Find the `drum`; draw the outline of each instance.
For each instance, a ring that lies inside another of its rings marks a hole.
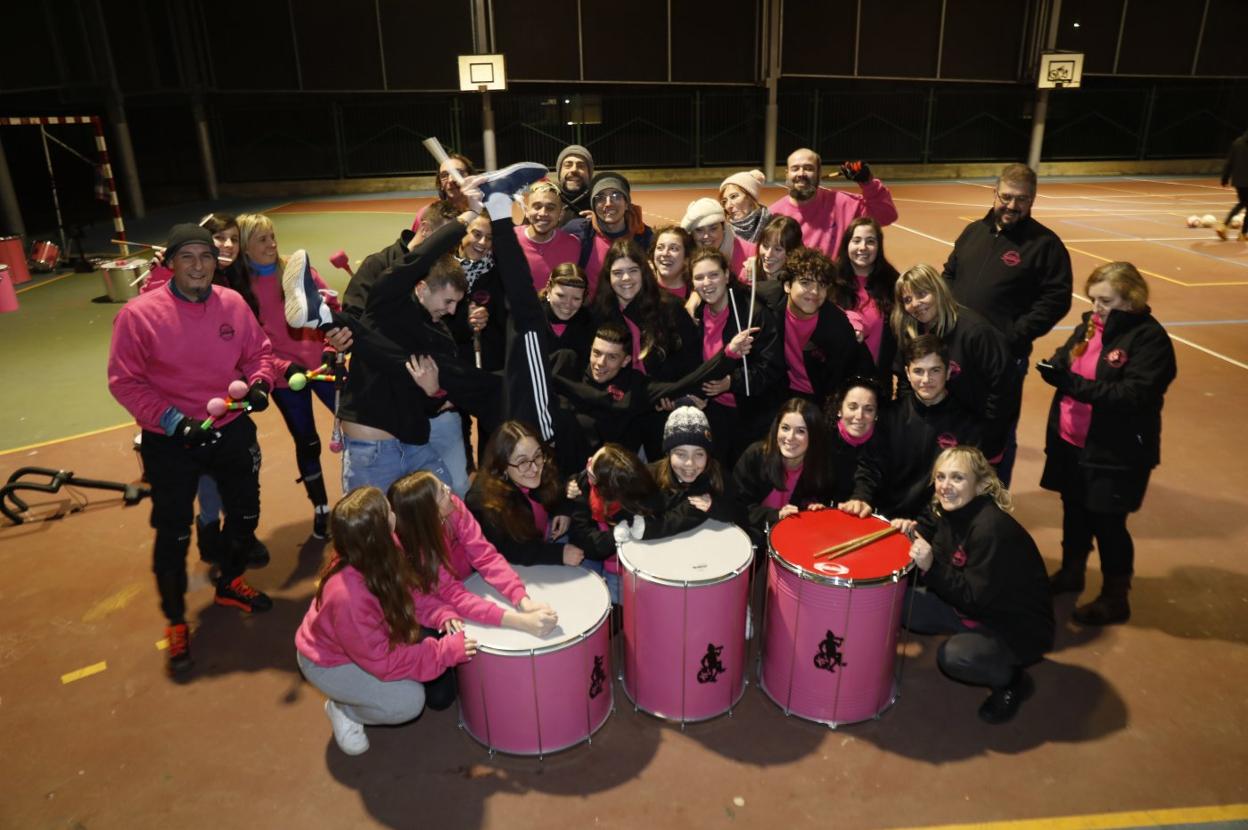
[[[879,717],[896,699],[899,662],[897,644],[908,574],[912,567],[908,539],[898,533],[832,561],[814,556],[826,548],[888,527],[880,518],[860,519],[833,509],[801,513],[783,520],[771,529],[761,677],[762,690],[787,713],[832,726]]]
[[[548,603],[559,615],[559,625],[543,639],[520,631],[467,622],[466,634],[480,644],[476,656],[458,667],[460,726],[492,752],[541,756],[585,742],[604,724],[613,707],[609,642],[610,601],[605,583],[599,576],[581,568],[552,565],[514,567],[533,600]],[[506,608],[512,607],[477,573],[464,582],[468,590]]]
[[[21,236],[5,236],[0,238],[0,264],[8,265],[10,278],[15,286],[27,282],[31,279],[28,268],[24,245]]]
[[[730,711],[744,693],[746,677],[746,618],[753,551],[747,534],[735,525],[709,520],[698,528],[663,540],[632,542],[620,546],[618,556],[622,571],[621,597],[623,606],[624,659],[624,691],[636,708],[659,717],[681,722],[706,720]]]
[[[7,265],[0,263],[0,313],[6,313],[18,311],[19,306],[10,275],[10,270]]]
[[[55,269],[60,257],[60,247],[50,241],[44,240],[33,243],[30,260],[33,268],[42,271],[51,271]]]
[[[141,260],[117,260],[110,262],[102,263],[100,267],[105,290],[110,301],[123,303],[140,294],[140,284],[149,273],[146,269],[146,262]]]

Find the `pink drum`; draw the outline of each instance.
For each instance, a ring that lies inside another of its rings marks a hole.
[[[24,244],[22,238],[18,236],[5,236],[0,238],[0,263],[8,266],[12,283],[16,285],[28,282],[31,278],[28,268]]]
[[[831,509],[797,514],[778,523],[771,531],[761,681],[764,692],[787,713],[833,726],[879,717],[895,700],[898,661],[897,644],[906,587],[905,577],[912,568],[907,537],[895,534],[831,561],[815,556],[829,547],[888,527],[880,518],[861,519]]]
[[[519,631],[468,622],[465,626],[468,637],[479,641],[478,655],[457,668],[461,727],[490,750],[519,755],[543,755],[584,743],[604,724],[613,707],[609,642],[610,598],[602,578],[584,569],[556,565],[514,566],[533,600],[548,603],[559,615],[559,625],[544,639]],[[464,582],[468,590],[506,608],[512,607],[476,573]]]
[[[45,271],[51,271],[55,269],[60,257],[60,247],[51,241],[44,240],[33,243],[30,260],[32,265],[36,270]]]
[[[624,691],[637,708],[659,717],[682,722],[705,720],[729,712],[745,691],[746,615],[753,550],[747,535],[735,526],[708,520],[700,528],[662,540],[624,543],[619,549],[624,640]]]

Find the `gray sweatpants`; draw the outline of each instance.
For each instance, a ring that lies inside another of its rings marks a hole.
[[[297,651],[298,666],[307,680],[337,704],[348,717],[361,724],[376,725],[405,723],[419,716],[425,705],[425,692],[423,683],[411,680],[382,681],[353,663],[328,668],[317,665]]]

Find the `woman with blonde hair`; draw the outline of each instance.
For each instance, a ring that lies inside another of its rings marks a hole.
[[[951,634],[936,654],[939,669],[961,683],[990,687],[991,693],[977,711],[981,719],[994,724],[1012,720],[1022,702],[1034,692],[1034,683],[1024,668],[1040,660],[1053,645],[1055,628],[1043,559],[1029,533],[1009,513],[1011,498],[980,449],[959,445],[943,450],[933,464],[932,481],[935,492],[931,510],[916,521],[894,520],[893,525],[912,535],[911,556],[919,573],[919,587],[910,589],[909,629],[921,634]]]
[[[1072,619],[1087,626],[1127,622],[1130,616],[1128,597],[1134,570],[1134,545],[1126,525],[1128,515],[1140,508],[1152,470],[1160,461],[1161,412],[1165,393],[1177,372],[1173,345],[1163,326],[1150,314],[1148,285],[1132,263],[1112,262],[1099,265],[1088,278],[1085,291],[1094,305],[1068,339],[1049,360],[1036,364],[1041,377],[1055,389],[1048,422],[1045,466],[1040,486],[1060,493],[1063,506],[1062,565],[1050,581],[1054,594],[1083,591],[1086,565],[1094,539],[1100,556],[1103,584],[1097,600],[1076,609]]]

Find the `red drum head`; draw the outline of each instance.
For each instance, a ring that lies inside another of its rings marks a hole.
[[[894,534],[843,556],[832,559],[815,557],[821,552],[832,546],[888,528],[888,522],[873,516],[862,520],[835,509],[804,512],[785,518],[770,530],[771,554],[781,566],[803,577],[837,583],[859,583],[891,580],[913,567],[909,556],[910,542],[904,535]]]

